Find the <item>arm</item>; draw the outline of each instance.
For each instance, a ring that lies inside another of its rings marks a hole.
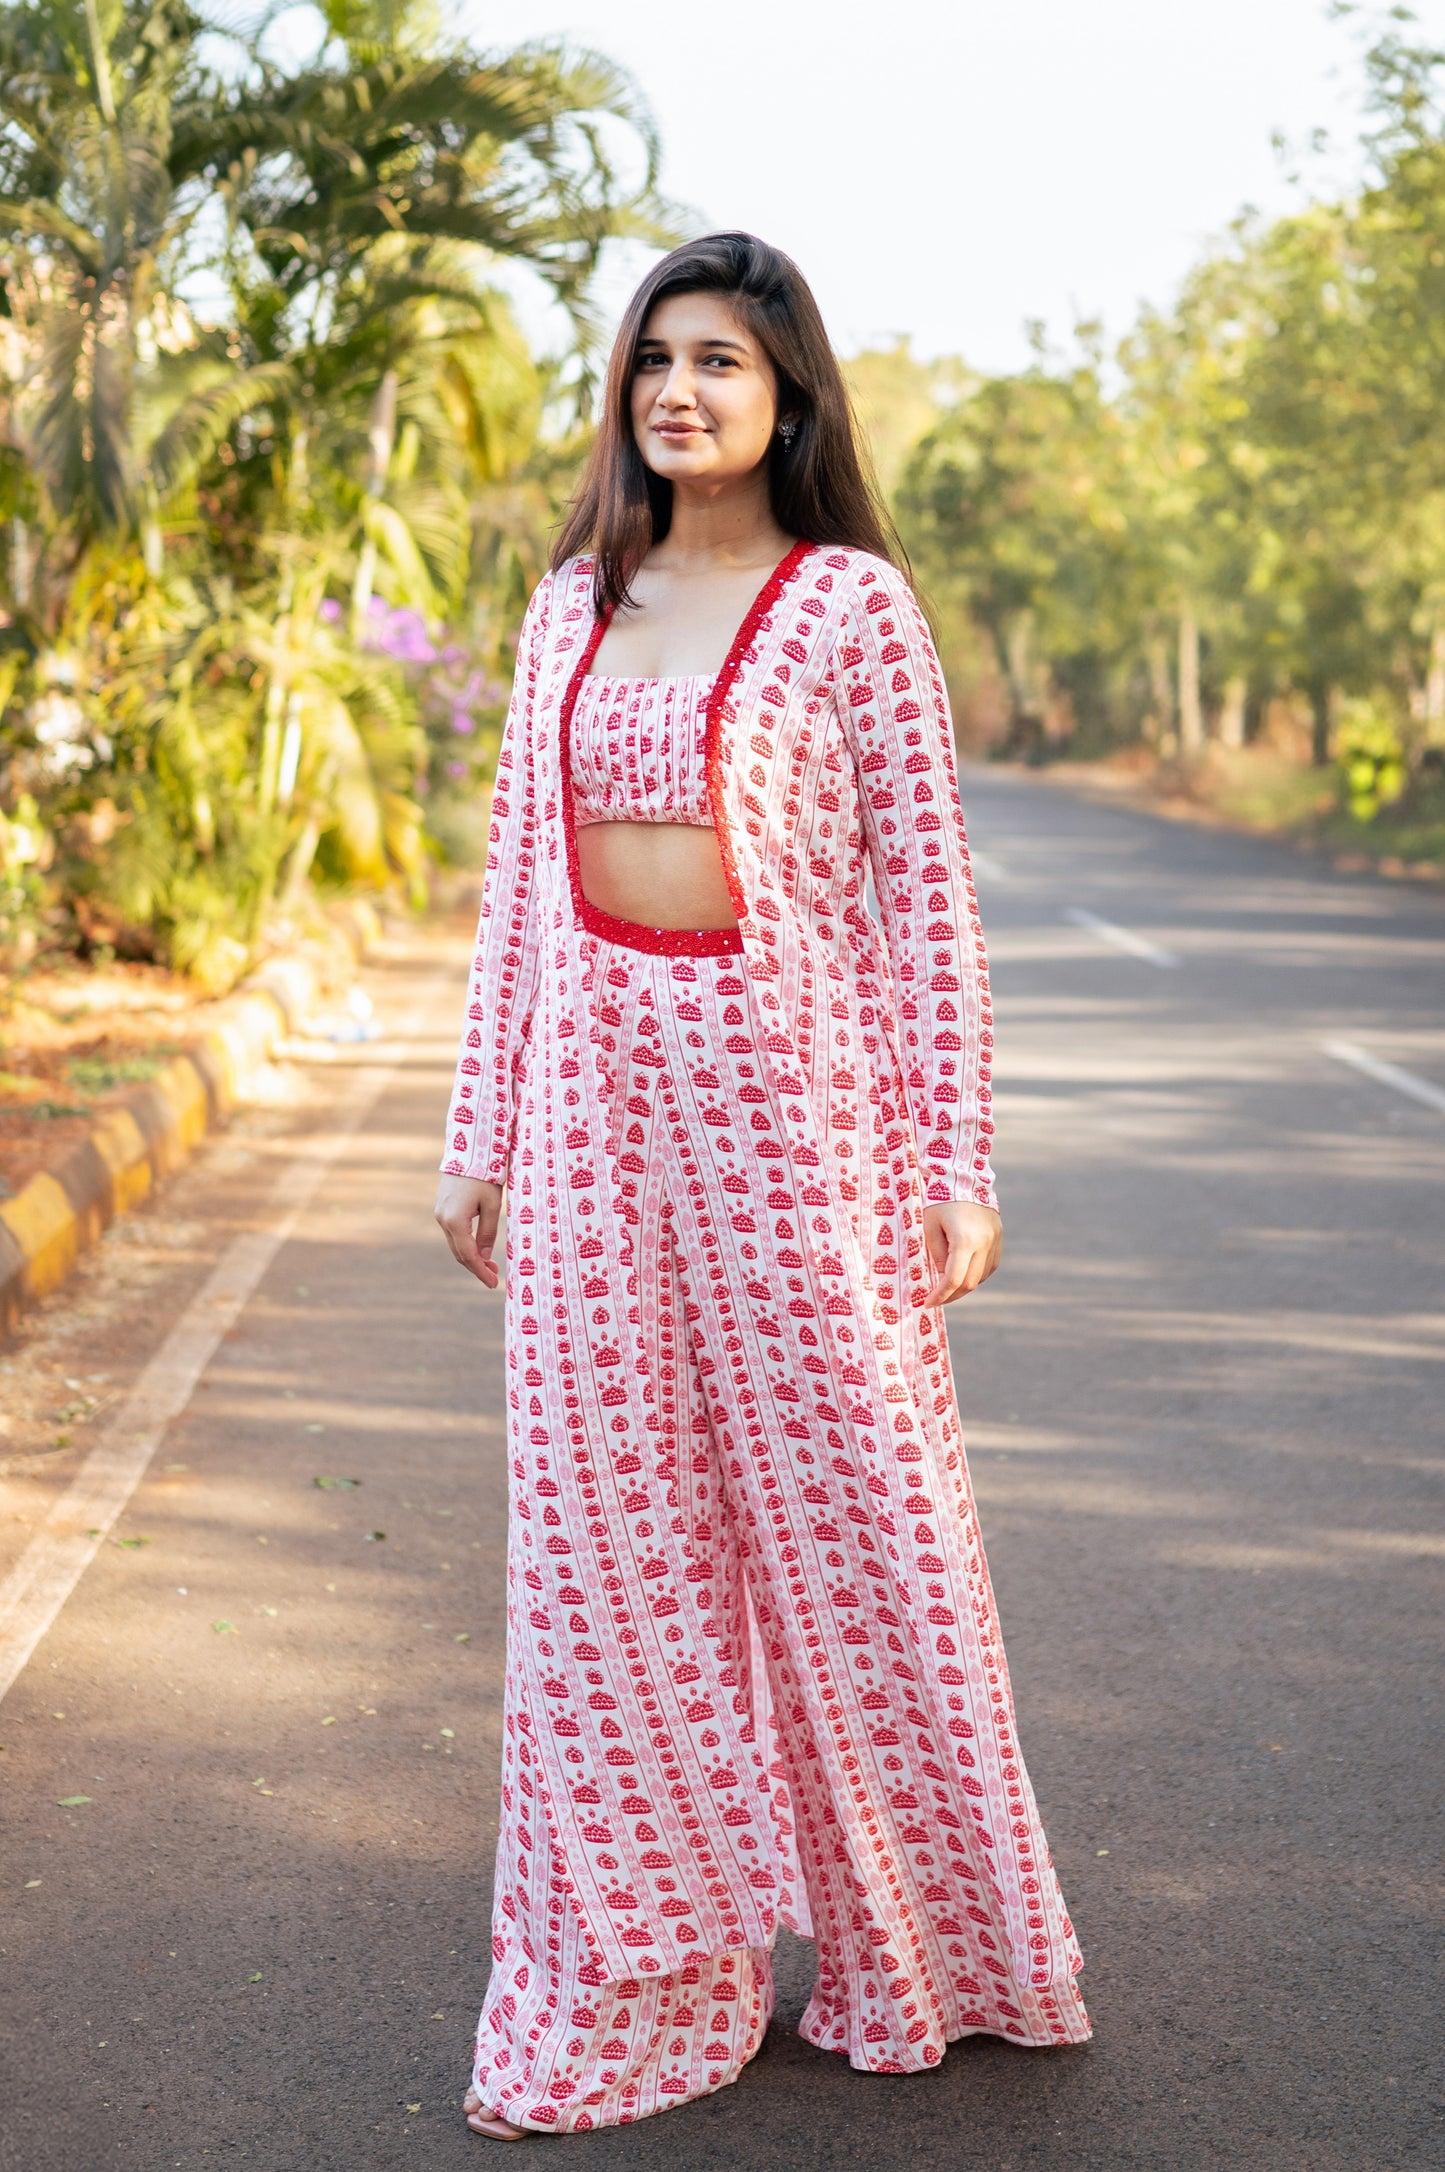
[[[857,766],[866,842],[898,996],[902,1066],[927,1201],[997,1208],[989,1154],[993,1131],[991,1084],[993,1033],[987,964],[958,793],[951,721],[940,666],[919,607],[900,573],[871,560],[857,581],[838,640],[838,700]]]
[[[499,754],[483,893],[460,1052],[451,1100],[443,1174],[499,1187],[506,1183],[513,1131],[516,1072],[537,993],[540,946],[532,898],[537,848],[537,805],[532,733],[533,710],[542,639],[546,630],[550,585],[545,579],[531,599],[520,639],[513,691]]]

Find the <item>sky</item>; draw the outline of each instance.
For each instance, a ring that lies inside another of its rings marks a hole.
[[[920,355],[959,354],[988,372],[1016,367],[1028,359],[1027,322],[1040,319],[1061,340],[1079,319],[1100,318],[1111,340],[1126,332],[1143,300],[1165,305],[1192,264],[1246,203],[1276,213],[1300,201],[1292,170],[1320,188],[1358,175],[1361,81],[1358,28],[1330,20],[1325,0],[806,0],[507,0],[459,0],[455,18],[478,43],[504,45],[559,35],[601,50],[630,69],[657,117],[664,145],[663,188],[706,227],[744,226],[788,250],[813,283],[836,345],[845,353],[907,335]],[[637,257],[613,265],[604,296],[614,312],[640,267]],[[1420,29],[1445,43],[1445,0],[1417,0]],[[1320,158],[1306,149],[1315,129],[1329,129],[1334,147]],[[1271,141],[1279,133],[1299,154],[1283,161]]]

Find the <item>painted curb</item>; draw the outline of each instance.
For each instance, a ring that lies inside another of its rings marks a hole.
[[[54,1166],[33,1176],[14,1198],[0,1205],[0,1335],[11,1332],[22,1313],[59,1286],[112,1221],[144,1200],[157,1183],[182,1165],[198,1143],[244,1099],[280,1041],[298,1033],[319,996],[317,971],[305,960],[276,959],[263,966],[238,995],[218,1007],[213,1024],[153,1078],[108,1108],[87,1136],[73,1145]],[[359,962],[376,945],[381,925],[373,909],[354,902],[332,917]]]

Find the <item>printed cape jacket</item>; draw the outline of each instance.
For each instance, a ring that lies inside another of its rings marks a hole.
[[[955,776],[953,740],[942,676],[919,608],[896,568],[866,553],[798,544],[773,574],[738,633],[708,703],[706,760],[711,805],[740,932],[739,1001],[771,1070],[771,1117],[808,1209],[788,1283],[828,1347],[855,1464],[840,1493],[901,1567],[887,1666],[900,1691],[968,1741],[970,1774],[937,1812],[967,1849],[992,1927],[1024,1982],[1061,1983],[1080,1963],[1014,1737],[1010,1691],[960,1440],[945,1339],[920,1302],[927,1274],[920,1218],[924,1200],[992,1202],[989,984]],[[778,1916],[808,1931],[768,1710],[720,1687],[690,1706],[672,1685],[611,1668],[600,1692],[554,1629],[584,1593],[589,1619],[624,1603],[675,1616],[710,1569],[695,1557],[684,1500],[635,1551],[596,1512],[568,1444],[528,1415],[527,1338],[543,1294],[566,1324],[568,1425],[622,1468],[663,1470],[638,1308],[590,991],[599,938],[657,951],[660,970],[685,980],[699,950],[739,951],[738,935],[640,934],[587,904],[579,882],[568,753],[571,707],[605,628],[593,610],[591,560],[580,557],[543,580],[528,610],[498,772],[480,927],[443,1169],[509,1186],[509,1213],[544,1247],[546,1292],[508,1280],[511,1505],[507,1729],[602,1979],[674,1965],[672,1885],[639,1853],[619,1860],[594,1838],[624,1831],[639,1788],[656,1805],[707,1804],[717,1833],[772,1814],[777,1874],[747,1867],[694,1897],[695,1953],[768,1945]],[[834,1744],[833,1797],[848,1809],[880,1922],[897,1906],[845,1715],[820,1703],[815,1725]],[[869,1153],[906,1198],[897,1240],[869,1223]],[[923,1581],[944,1570],[953,1604],[928,1610]],[[864,1060],[833,1065],[834,1018]]]

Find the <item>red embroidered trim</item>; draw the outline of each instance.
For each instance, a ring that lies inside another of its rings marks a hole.
[[[590,902],[582,889],[571,765],[571,727],[579,692],[613,615],[611,610],[597,614],[564,694],[559,726],[562,808],[568,875],[575,916],[582,927],[600,939],[656,956],[727,956],[743,952],[740,928],[694,930],[654,928],[611,915]],[[758,628],[814,546],[800,539],[777,566],[753,602],[729,650],[708,699],[705,720],[704,757],[709,803],[729,894],[739,921],[750,911],[734,855],[723,796],[721,752],[721,712]]]
[[[725,876],[735,912],[741,922],[751,910],[739,874],[724,802],[721,750],[722,711],[759,627],[815,546],[800,538],[770,575],[744,619],[723,664],[708,701],[705,724],[705,770],[711,809]]]

